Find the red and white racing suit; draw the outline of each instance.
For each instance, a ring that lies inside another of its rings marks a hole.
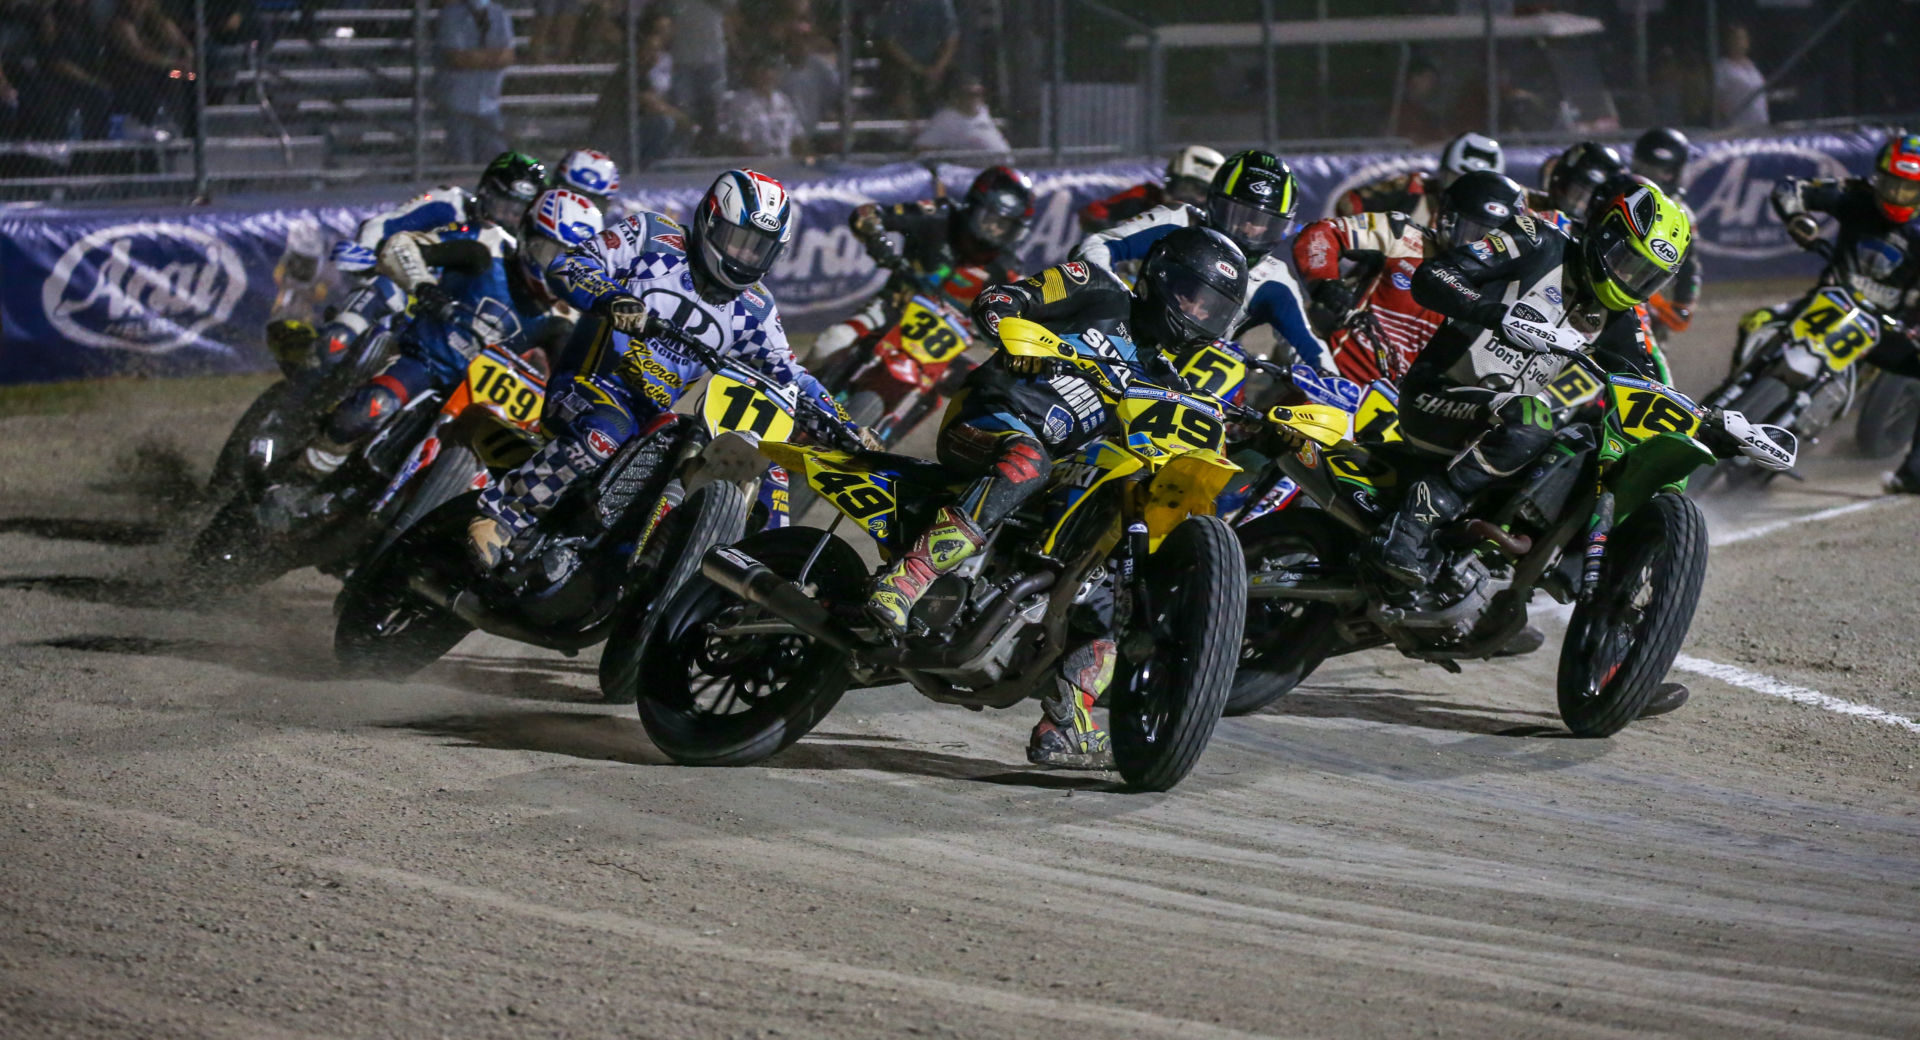
[[[1306,227],[1293,242],[1295,264],[1310,289],[1324,281],[1342,276],[1342,252],[1356,250],[1381,254],[1383,266],[1354,302],[1353,313],[1370,315],[1372,320],[1346,321],[1328,337],[1336,365],[1344,377],[1363,384],[1379,377],[1397,383],[1444,318],[1413,299],[1413,275],[1436,246],[1427,228],[1402,212],[1366,212],[1320,220]]]

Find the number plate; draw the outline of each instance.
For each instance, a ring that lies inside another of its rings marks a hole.
[[[478,355],[469,364],[467,382],[472,401],[522,428],[529,428],[538,422],[543,394],[543,387],[517,368],[487,351]]]
[[[924,364],[942,364],[950,361],[966,350],[969,344],[965,333],[942,314],[936,305],[922,297],[914,297],[908,304],[900,319],[897,329],[901,346],[912,356]]]
[[[1840,371],[1848,367],[1877,342],[1880,334],[1879,321],[1859,307],[1845,291],[1837,288],[1828,288],[1821,291],[1794,320],[1790,327],[1790,334],[1814,353],[1822,357],[1834,371]]]
[[[1602,388],[1598,381],[1584,369],[1575,366],[1569,368],[1545,387],[1546,394],[1556,408],[1570,408],[1597,399]]]
[[[788,408],[757,387],[731,378],[723,373],[715,373],[708,385],[701,412],[713,436],[735,431],[752,434],[761,440],[783,442],[791,438],[795,423]]]
[[[1154,388],[1134,387],[1118,405],[1117,415],[1126,433],[1127,446],[1143,454],[1178,454],[1195,450],[1223,450],[1226,428],[1220,416],[1197,399]]]
[[[1203,393],[1221,397],[1227,396],[1244,383],[1248,369],[1243,359],[1228,351],[1209,345],[1192,353],[1181,366],[1180,373],[1192,387]]]
[[[1628,440],[1637,441],[1662,433],[1693,434],[1702,424],[1700,409],[1689,399],[1677,391],[1659,384],[1624,376],[1615,376],[1610,380],[1614,407],[1613,420]]]

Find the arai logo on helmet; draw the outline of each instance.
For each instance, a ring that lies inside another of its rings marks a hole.
[[[757,227],[770,232],[778,231],[778,221],[772,214],[765,210],[757,210],[750,215],[750,222]]]
[[[164,353],[189,345],[204,345],[203,332],[229,319],[247,289],[247,275],[239,255],[228,244],[191,226],[141,221],[99,229],[74,242],[57,261],[42,286],[42,309],[56,332],[82,346]]]
[[[1655,256],[1665,264],[1671,265],[1677,262],[1679,258],[1678,250],[1667,240],[1663,238],[1653,238],[1648,241],[1648,246]]]

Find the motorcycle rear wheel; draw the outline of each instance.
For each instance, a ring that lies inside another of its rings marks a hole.
[[[1885,458],[1899,453],[1910,445],[1916,428],[1920,423],[1920,380],[1882,372],[1862,396],[1855,430],[1857,446],[1861,455],[1868,458]]]
[[[683,765],[742,766],[760,762],[798,741],[828,715],[851,681],[844,655],[802,634],[714,637],[714,630],[757,610],[698,575],[654,608],[659,617],[642,638],[636,656],[636,672],[647,680],[637,688],[637,714],[653,743],[672,760]],[[846,604],[864,600],[867,574],[858,553],[843,540],[832,536],[806,577],[817,601]],[[752,534],[737,547],[790,581],[799,575],[824,533],[817,528],[789,527]]]
[[[1245,634],[1237,670],[1225,709],[1226,716],[1240,716],[1258,711],[1290,692],[1329,656],[1331,628],[1339,613],[1332,604],[1276,599],[1248,600]],[[1269,561],[1323,566],[1348,554],[1347,539],[1330,515],[1320,510],[1290,509],[1260,517],[1237,531],[1249,571]]]
[[[739,486],[729,483],[713,483],[697,489],[668,514],[637,567],[632,585],[618,608],[621,613],[602,651],[598,672],[603,699],[610,703],[634,703],[640,675],[638,647],[643,643],[650,619],[658,615],[651,609],[698,574],[701,560],[709,548],[736,543],[744,536],[750,504]]]
[[[1109,718],[1115,766],[1130,789],[1140,791],[1167,791],[1180,782],[1198,762],[1225,708],[1243,641],[1247,595],[1245,560],[1231,528],[1216,516],[1196,516],[1179,524],[1144,564],[1150,615],[1133,623],[1149,625],[1155,652],[1116,682]]]
[[[1576,604],[1561,649],[1557,680],[1558,705],[1563,720],[1576,737],[1607,737],[1636,720],[1670,669],[1690,626],[1706,570],[1708,547],[1706,523],[1697,505],[1683,496],[1662,493],[1633,513],[1611,533],[1595,598]]]
[[[408,569],[422,565],[429,553],[456,551],[464,534],[464,521],[474,514],[471,495],[455,498],[400,538],[389,550],[367,561],[347,579],[336,601],[335,655],[344,672],[353,677],[404,680],[451,651],[473,628],[465,621],[405,590]]]

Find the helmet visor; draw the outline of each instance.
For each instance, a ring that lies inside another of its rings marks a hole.
[[[1920,180],[1911,180],[1885,170],[1875,173],[1872,184],[1877,200],[1889,207],[1902,209],[1920,206]]]
[[[1242,302],[1227,295],[1184,267],[1170,266],[1158,278],[1165,295],[1165,304],[1176,323],[1202,335],[1205,339],[1218,339],[1226,336]]]
[[[1445,245],[1449,248],[1457,248],[1466,244],[1484,239],[1490,233],[1500,227],[1502,222],[1484,214],[1450,214],[1450,225],[1444,228]]]
[[[1678,186],[1685,162],[1684,158],[1670,162],[1663,162],[1656,159],[1647,159],[1635,158],[1630,164],[1630,172],[1646,177],[1651,180],[1665,192],[1672,194]]]
[[[1612,281],[1627,295],[1639,301],[1649,300],[1672,276],[1673,272],[1635,249],[1630,239],[1622,235],[1607,244],[1600,257],[1601,274]]]
[[[777,235],[756,227],[737,225],[722,219],[714,219],[706,232],[709,243],[722,259],[740,270],[763,273],[770,269],[782,243]]]
[[[984,206],[974,206],[969,216],[969,228],[975,238],[984,244],[998,248],[1003,248],[1013,243],[1024,230],[1024,222],[1021,217],[994,212]]]
[[[532,199],[521,199],[492,188],[483,188],[476,196],[476,207],[479,217],[494,224],[510,228],[518,225]]]
[[[1211,226],[1227,236],[1249,257],[1270,252],[1282,243],[1292,230],[1294,223],[1289,217],[1271,212],[1239,200],[1217,194],[1208,199],[1208,219]]]

